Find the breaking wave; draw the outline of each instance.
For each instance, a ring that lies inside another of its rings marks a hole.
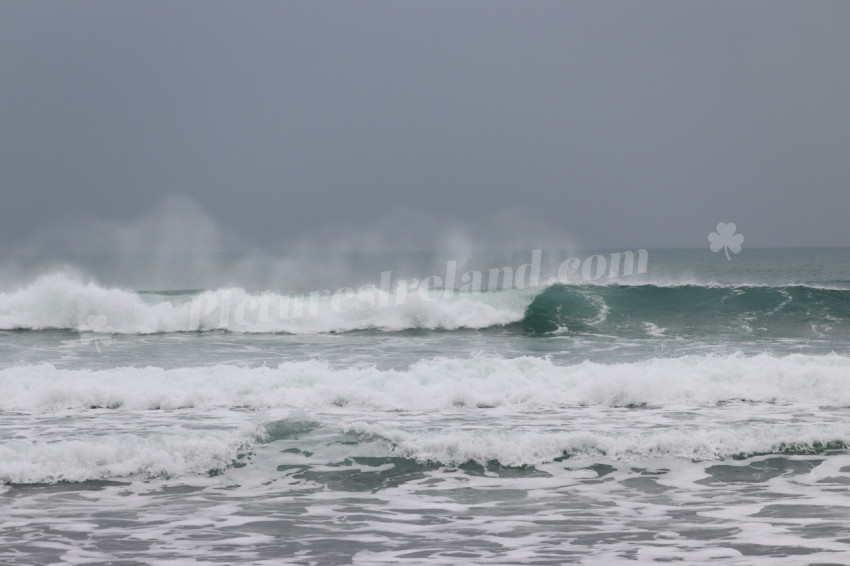
[[[574,333],[599,333],[620,336],[647,337],[693,336],[726,332],[742,335],[772,335],[805,338],[850,331],[850,290],[807,286],[627,285],[555,285],[538,289],[513,289],[473,293],[437,290],[426,292],[388,293],[376,288],[336,297],[326,294],[249,293],[239,288],[213,290],[157,291],[138,292],[104,287],[58,274],[43,277],[23,289],[0,293],[0,329],[60,329],[127,334],[141,334],[219,330],[234,332],[312,334],[364,330],[401,331],[411,329],[443,330],[505,328],[529,334]]]
[[[837,355],[790,355],[782,357],[765,355],[689,356],[610,364],[588,362],[560,366],[545,358],[479,356],[422,360],[403,370],[384,370],[373,367],[336,367],[321,361],[286,362],[276,367],[243,367],[228,365],[166,369],[160,368],[59,369],[49,363],[0,369],[0,415],[40,434],[11,438],[0,445],[0,481],[18,483],[198,474],[233,465],[243,454],[277,440],[296,439],[302,449],[317,453],[332,445],[356,455],[366,447],[367,453],[454,465],[465,461],[496,462],[506,466],[535,465],[565,458],[625,459],[661,456],[705,460],[760,453],[808,453],[850,446],[850,428],[841,417],[850,405],[850,358]],[[298,426],[294,434],[263,434],[262,427],[278,421],[285,414]],[[85,428],[86,419],[75,418],[79,430],[66,430],[63,417],[96,411],[100,428]],[[668,422],[669,416],[686,411],[695,421]],[[817,418],[799,420],[803,414],[817,414]]]

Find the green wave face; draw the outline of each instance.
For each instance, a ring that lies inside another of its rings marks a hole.
[[[553,285],[536,296],[527,308],[521,324],[523,331],[532,334],[544,334],[556,332],[585,333],[601,333],[622,336],[645,336],[649,333],[690,336],[714,333],[769,336],[784,336],[796,338],[817,337],[827,333],[834,336],[850,333],[850,291],[799,286],[769,287],[712,287],[696,286],[660,287],[652,285],[632,286],[575,286]]]

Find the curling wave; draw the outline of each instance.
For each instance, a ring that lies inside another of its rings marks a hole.
[[[219,330],[234,332],[312,334],[364,330],[399,331],[410,329],[446,330],[504,328],[533,335],[560,333],[598,333],[616,336],[643,337],[696,336],[723,333],[801,338],[813,338],[850,333],[850,290],[799,285],[778,286],[656,285],[554,285],[539,289],[513,289],[473,293],[433,290],[426,294],[414,292],[401,296],[376,289],[341,298],[327,295],[289,295],[270,292],[251,294],[240,288],[199,291],[136,292],[104,287],[58,274],[43,277],[23,289],[0,294],[0,329],[61,329],[128,334],[141,334]]]

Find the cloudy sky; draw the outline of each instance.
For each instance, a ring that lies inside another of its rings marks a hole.
[[[274,249],[314,243],[368,242],[366,234],[385,241],[428,242],[459,231],[479,242],[522,246],[541,239],[560,239],[588,247],[703,247],[717,221],[735,221],[751,246],[850,246],[850,2],[575,2],[567,1],[333,2],[28,2],[8,0],[0,4],[0,240],[10,249],[48,234],[84,232],[92,226],[138,225],[157,213],[204,219],[245,246]]]

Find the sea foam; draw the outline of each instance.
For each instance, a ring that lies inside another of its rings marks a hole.
[[[791,355],[780,357],[763,354],[754,356],[691,355],[675,358],[657,358],[639,362],[607,364],[587,361],[572,365],[559,365],[547,359],[535,357],[504,358],[480,355],[460,359],[442,358],[421,360],[405,370],[384,370],[373,367],[335,367],[325,361],[313,360],[283,363],[275,367],[244,367],[229,365],[167,369],[156,367],[123,367],[98,370],[57,368],[49,363],[0,369],[0,411],[41,412],[94,407],[137,410],[230,407],[322,409],[341,406],[374,410],[423,410],[455,408],[592,406],[624,407],[716,404],[729,401],[780,404],[807,404],[836,407],[850,407],[850,358],[837,355]]]
[[[0,445],[0,481],[18,483],[74,481],[134,476],[175,476],[204,473],[232,465],[241,453],[259,450],[276,439],[265,437],[263,425],[287,418],[311,424],[293,437],[302,449],[320,453],[328,443],[357,455],[368,445],[368,452],[451,465],[471,461],[534,466],[560,458],[631,459],[667,457],[703,460],[750,454],[784,452],[794,454],[850,445],[850,427],[841,419],[850,402],[850,358],[837,355],[790,355],[781,357],[765,355],[690,356],[611,364],[588,362],[561,366],[545,358],[478,356],[421,360],[404,370],[384,370],[373,367],[335,367],[324,361],[287,362],[275,367],[222,366],[171,368],[62,369],[46,363],[0,369],[0,418],[30,433],[9,438]]]
[[[433,290],[429,293],[388,293],[376,288],[364,291],[368,295],[338,303],[327,293],[311,298],[310,294],[250,293],[240,288],[229,288],[179,295],[135,292],[105,287],[61,274],[52,274],[40,278],[24,288],[0,294],[0,329],[65,329],[106,333],[135,334],[219,330],[247,333],[275,333],[310,334],[372,329],[384,330],[485,328],[520,321],[533,295],[531,291],[511,290],[488,293],[462,294]]]

